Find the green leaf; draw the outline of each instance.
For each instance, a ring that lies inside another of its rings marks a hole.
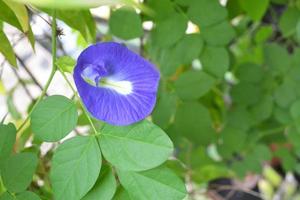
[[[80,34],[84,37],[85,41],[90,42],[95,42],[96,32],[96,25],[93,17],[89,10],[57,10],[57,18],[61,20],[67,24],[70,27],[80,32]],[[43,9],[43,11],[49,14],[53,11],[49,9]]]
[[[171,141],[168,137],[160,128],[153,124],[145,120],[144,121],[128,126],[114,126],[105,124],[101,132],[99,139],[101,149],[105,158],[113,165],[120,169],[125,170],[130,170],[137,171],[146,170],[157,166],[161,164],[166,161],[173,151],[173,145]]]
[[[258,123],[264,120],[267,120],[272,114],[273,109],[274,105],[274,101],[272,96],[270,95],[265,95],[260,101],[251,108],[250,107],[250,111],[253,117]]]
[[[29,31],[26,33],[25,33],[27,37],[27,38],[29,41],[34,51],[35,47],[35,40],[34,35],[32,31],[31,27],[29,27]]]
[[[300,120],[300,101],[298,100],[299,101],[295,101],[291,106],[290,110],[291,116],[294,118],[292,119],[299,120]]]
[[[264,162],[269,161],[272,157],[272,155],[269,149],[266,145],[259,144],[255,146],[252,151],[247,154],[244,158],[245,159],[234,163],[232,167],[235,172],[241,177],[245,176],[247,172],[251,172],[260,173],[262,172],[262,166]]]
[[[191,0],[175,0],[176,3],[183,6],[187,6],[191,4],[190,3],[193,1]]]
[[[263,162],[267,161],[271,159],[272,159],[272,155],[270,150],[268,146],[261,144],[259,144],[254,147],[251,156],[252,154],[254,158],[258,160],[262,165],[263,163]]]
[[[172,116],[174,115],[176,110],[177,96],[173,93],[171,93],[163,92],[159,98],[158,99],[152,115],[153,122],[163,129],[166,129],[170,123],[171,121]]]
[[[16,57],[12,47],[9,41],[4,32],[0,29],[0,39],[1,43],[0,47],[0,51],[8,62],[10,62],[8,63],[14,67],[17,67]]]
[[[232,19],[242,14],[243,14],[243,10],[242,9],[239,1],[241,0],[231,0],[227,2],[226,6],[228,13],[228,18],[231,19]]]
[[[64,1],[58,0],[42,0],[44,1],[36,0],[15,0],[13,1],[20,2],[21,2],[25,4],[31,4],[40,7],[51,8],[64,9],[68,9],[72,8],[76,9],[87,8],[91,8],[100,6],[105,5],[116,5],[126,1],[120,0],[91,0],[87,1],[75,0],[62,0]]]
[[[177,110],[175,118],[175,127],[182,136],[187,138],[197,144],[204,144],[206,145],[210,143],[214,137],[214,132],[212,128],[212,123],[210,115],[208,109],[199,103],[195,102],[187,102],[185,103],[180,105]]]
[[[294,8],[288,8],[281,16],[279,22],[279,27],[284,37],[289,37],[295,34],[296,33],[296,29],[298,22],[299,24],[300,18],[300,12],[298,9]]]
[[[272,70],[274,74],[283,73],[285,73],[289,68],[291,63],[291,59],[287,51],[287,50],[275,43],[270,43],[272,44],[266,44],[264,48],[264,52],[265,64]]]
[[[182,151],[183,154],[181,155],[185,157],[183,158],[178,157],[180,158],[178,159],[182,159],[185,163],[189,164],[192,169],[200,168],[201,166],[212,165],[216,162],[208,155],[208,151],[207,148],[201,145],[193,149],[187,149],[191,147],[185,147],[187,148]],[[191,151],[191,157],[189,158],[185,156],[184,153],[187,153],[186,151]]]
[[[272,36],[273,32],[273,27],[270,25],[266,26],[261,26],[258,30],[255,35],[255,42],[258,43],[262,43],[266,41]]]
[[[132,199],[147,200],[152,199],[164,199],[181,200],[187,195],[184,183],[171,171],[165,167],[160,167],[146,171],[138,172],[128,171],[124,171],[118,170],[117,173],[119,177],[121,184],[126,190],[129,194]]]
[[[0,20],[5,22],[13,26],[22,31],[22,28],[20,24],[18,19],[14,13],[10,8],[4,1],[0,1]]]
[[[293,81],[289,79],[285,79],[281,85],[279,85],[279,87],[275,89],[274,94],[275,101],[277,104],[278,105],[284,108],[289,107],[297,98],[297,96],[294,88],[293,87]]]
[[[245,63],[239,66],[236,72],[236,76],[240,81],[245,82],[254,83],[258,83],[263,80],[264,76],[264,74],[263,67],[254,63]]]
[[[169,17],[157,22],[156,26],[153,30],[151,35],[153,42],[156,46],[163,47],[168,47],[177,42],[180,38],[184,36],[187,26],[187,20],[181,14],[177,14],[175,13]],[[170,34],[170,31],[172,31],[172,34]]]
[[[10,155],[13,149],[13,146],[16,140],[16,130],[15,126],[11,123],[7,124],[9,125],[0,124],[0,163],[4,160],[2,159],[8,158]]]
[[[282,107],[275,106],[274,111],[274,116],[277,121],[282,124],[286,125],[292,123],[293,121],[292,117],[290,116],[290,112],[285,108],[280,108]]]
[[[117,191],[114,197],[113,196],[113,200],[132,200],[134,199],[130,197],[128,193],[123,187],[119,186]]]
[[[223,22],[206,27],[205,27],[201,30],[203,35],[204,40],[210,45],[220,46],[227,45],[235,36],[235,32],[233,28],[228,21],[223,21]]]
[[[40,200],[39,196],[32,192],[28,191],[23,191],[25,192],[19,193],[17,194],[16,197],[17,200]]]
[[[292,144],[294,149],[299,150],[300,150],[300,131],[299,133],[298,128],[296,128],[293,126],[289,128],[288,127],[286,134],[287,132],[287,137],[288,141]]]
[[[230,127],[226,127],[220,134],[220,143],[221,143],[218,148],[219,152],[223,157],[227,158],[231,157],[233,153],[238,153],[241,151],[245,144],[247,136],[247,134],[242,130]]]
[[[76,62],[72,57],[68,56],[61,56],[63,57],[59,57],[56,61],[56,65],[64,72],[67,72],[72,73],[74,68],[76,64]]]
[[[203,184],[207,182],[212,181],[221,177],[223,178],[226,177],[230,177],[229,172],[227,168],[219,164],[208,164],[210,165],[205,165],[201,167],[197,168],[193,171],[192,176],[193,180],[195,180],[199,183],[201,183]]]
[[[15,199],[12,195],[7,192],[3,193],[0,197],[0,200],[15,200]]]
[[[300,19],[297,23],[296,30],[295,38],[298,43],[300,40]]]
[[[190,19],[196,24],[200,26],[200,29],[211,25],[216,24],[226,19],[227,15],[227,10],[223,7],[220,4],[218,0],[192,0],[191,2],[187,13]]]
[[[208,73],[213,75],[219,78],[222,78],[229,67],[229,55],[226,49],[221,47],[217,47],[207,46],[202,53],[200,57],[200,60],[202,64],[204,71],[208,72]]]
[[[79,116],[78,119],[78,123],[77,124],[78,126],[82,126],[89,125],[89,120],[87,116],[83,111]]]
[[[252,126],[253,122],[253,120],[250,112],[243,106],[238,106],[240,107],[234,107],[228,114],[228,125],[232,126],[246,131],[247,130]]]
[[[142,22],[140,17],[133,8],[123,7],[112,12],[112,13],[109,20],[109,27],[112,34],[122,39],[127,40],[139,37],[143,34],[143,31]]]
[[[78,116],[76,106],[73,101],[63,96],[58,95],[54,95],[46,98],[39,103],[36,107],[32,113],[31,118],[31,125],[33,133],[40,139],[44,141],[48,141],[51,142],[60,140],[64,137],[75,128],[77,122]]]
[[[29,19],[26,7],[25,6],[25,5],[9,0],[3,0],[4,3],[12,10],[19,22],[19,23],[22,28],[23,32],[28,32],[29,30]]]
[[[296,127],[299,132],[300,130],[300,100],[295,101],[291,106],[290,109],[290,113],[294,121]]]
[[[253,20],[257,21],[261,20],[261,19],[264,15],[267,10],[267,9],[269,5],[269,0],[239,0],[240,4],[243,9]]]
[[[25,5],[21,4],[17,2],[14,2],[10,0],[3,0],[5,1],[0,1],[0,21],[2,21],[6,22],[15,27],[24,33],[27,37],[33,49],[34,49],[34,42],[35,44],[34,37],[31,27],[30,26],[28,13],[26,8]],[[3,40],[1,39],[0,39],[1,42]]]
[[[81,12],[81,16],[84,20],[86,24],[87,34],[87,35],[85,39],[87,42],[91,42],[95,43],[96,41],[96,23],[92,14],[90,10],[82,10]]]
[[[82,199],[83,200],[100,200],[98,199],[105,200],[111,200],[115,193],[116,192],[117,184],[115,177],[112,170],[109,166],[106,166],[104,165],[101,170],[101,172],[99,176],[97,181],[93,187]]]
[[[170,48],[164,49],[163,48],[162,53],[159,54],[159,59],[158,61],[161,67],[161,71],[165,76],[171,75],[177,70],[180,65],[186,64],[190,64],[194,59],[198,58],[202,50],[203,46],[203,40],[200,34],[187,34],[175,44],[175,45]]]
[[[7,189],[12,192],[20,192],[25,190],[29,185],[32,180],[33,175],[37,166],[38,161],[37,156],[33,153],[21,153],[13,155],[6,160],[1,168],[1,176],[4,184]]]
[[[296,158],[294,157],[293,156],[289,150],[283,147],[279,149],[273,154],[276,156],[280,158],[284,169],[286,172],[294,170],[295,166],[296,166],[297,162]]]
[[[75,200],[79,200],[92,188],[95,183],[100,172],[101,165],[102,161],[100,149],[99,149],[96,138],[93,136],[77,136],[66,141],[58,147],[54,154],[52,161],[52,167],[50,175],[50,179],[53,187],[53,191],[55,199],[60,200],[70,199]]]
[[[202,37],[201,38],[200,34],[187,34],[179,41],[178,42],[172,50],[172,59],[174,59],[177,63],[182,64],[188,64],[194,60],[192,59],[198,58],[203,48],[203,44],[204,44]]]
[[[190,100],[197,99],[204,95],[213,87],[215,83],[215,79],[209,75],[202,71],[189,71],[180,75],[178,79],[176,80],[175,85],[175,89],[180,98],[184,100]]]
[[[234,102],[239,104],[240,105],[252,105],[258,102],[262,96],[262,88],[258,87],[254,84],[249,83],[245,82],[240,82],[240,83],[234,86],[231,92],[232,96]],[[245,92],[246,91],[248,92]]]
[[[156,20],[160,20],[165,18],[173,14],[175,11],[173,4],[174,3],[170,1],[172,0],[148,0],[147,2],[146,0],[146,5],[151,9],[152,9],[154,13],[154,17]]]

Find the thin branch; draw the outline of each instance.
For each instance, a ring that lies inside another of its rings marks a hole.
[[[232,185],[224,185],[214,184],[210,186],[213,187],[209,190],[218,192],[226,190],[241,191],[243,192],[259,198],[262,199],[263,199],[260,193],[253,191],[247,188],[240,187]]]
[[[34,99],[34,98],[31,94],[27,87],[25,82],[24,81],[19,75],[15,69],[13,68],[12,70],[15,75],[20,83],[24,90],[30,98],[32,102]]]
[[[57,41],[56,34],[56,12],[57,11],[53,10],[52,19],[53,17],[52,24],[52,70],[50,75],[45,86],[42,90],[42,92],[30,111],[27,117],[20,126],[17,131],[17,133],[21,131],[28,121],[33,111],[46,94],[47,91],[54,76],[57,69],[55,64],[56,54],[56,39]]]
[[[32,73],[26,65],[24,61],[17,55],[16,56],[16,57],[19,62],[24,69],[31,78],[35,84],[39,87],[42,92],[43,90],[43,88],[41,84],[40,84]],[[45,95],[48,96],[48,94]]]

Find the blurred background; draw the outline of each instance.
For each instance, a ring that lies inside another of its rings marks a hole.
[[[187,199],[195,200],[214,199],[250,199],[296,200],[300,198],[299,182],[300,178],[300,89],[300,0],[143,0],[139,1],[103,1],[99,7],[90,9],[58,11],[58,57],[67,56],[76,59],[80,52],[91,43],[111,40],[120,42],[152,62],[160,69],[161,79],[157,104],[149,119],[166,131],[176,145],[176,151],[173,158],[168,161],[168,166],[173,169],[185,180],[189,195]],[[30,5],[26,6],[30,21],[30,32],[25,32],[13,17],[8,21],[9,7],[0,0],[0,22],[2,29],[8,39],[13,51],[4,44],[0,44],[0,117],[6,121],[13,121],[19,126],[27,116],[29,108],[40,94],[51,71],[51,20],[46,9]],[[17,144],[16,152],[27,146],[41,145],[41,151],[44,158],[41,169],[36,175],[31,189],[43,196],[51,196],[44,176],[49,168],[49,161],[56,144],[35,141],[28,126]],[[46,95],[61,94],[72,98],[72,93],[59,73],[57,73],[48,90]],[[79,126],[72,134],[86,134],[88,121],[83,116],[79,116]],[[68,77],[73,82],[71,72]]]

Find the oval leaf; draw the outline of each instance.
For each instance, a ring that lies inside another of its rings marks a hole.
[[[97,181],[93,188],[92,188],[82,200],[100,200],[98,199],[105,200],[111,200],[114,195],[116,191],[117,185],[117,183],[112,170],[109,166],[103,166],[101,170],[100,176],[99,176]]]
[[[261,20],[261,19],[264,15],[268,8],[269,4],[269,0],[257,0],[245,1],[241,0],[243,1],[239,1],[241,6],[244,10],[253,20],[257,21]]]
[[[0,53],[2,53],[5,58],[9,63],[11,65],[15,67],[17,67],[16,57],[12,47],[8,39],[5,34],[1,29],[0,31],[0,39],[1,43],[0,48]]]
[[[110,18],[109,22],[109,26],[112,33],[116,36],[123,39],[127,40],[139,37],[143,34],[142,22],[140,17],[136,12],[134,9],[123,7],[113,12]]]
[[[16,154],[10,157],[6,160],[1,168],[1,174],[3,182],[6,188],[11,192],[20,192],[25,190],[29,185],[32,180],[32,178],[36,168],[38,160],[37,161],[37,156],[33,153],[19,153],[21,154]]]
[[[16,195],[16,199],[19,200],[40,200],[39,196],[32,192],[28,191],[23,191],[25,192],[22,192]]]
[[[120,169],[137,171],[149,169],[157,166],[163,163],[171,154],[173,150],[173,144],[169,138],[160,128],[153,124],[145,120],[136,124],[128,126],[117,126],[105,125],[101,133],[99,140],[102,152],[106,159],[115,166]]]
[[[3,0],[3,1],[14,13],[19,22],[19,23],[22,28],[23,32],[25,32],[29,31],[29,19],[27,10],[25,6],[25,5],[15,2],[14,2],[10,0]]]
[[[180,98],[184,100],[188,100],[197,99],[204,95],[212,88],[215,83],[215,79],[211,76],[202,71],[194,72],[196,71],[189,71],[180,75],[178,79],[175,83],[175,88]]]
[[[186,195],[186,191],[184,183],[175,175],[172,171],[165,167],[160,167],[146,171],[140,172],[126,171],[122,171],[118,170],[117,173],[119,177],[120,181],[122,185],[133,199],[145,200],[154,199],[159,199],[182,200]]]
[[[113,198],[113,200],[133,200],[129,195],[128,193],[123,187],[119,186],[115,195]]]
[[[50,174],[50,178],[52,183],[53,188],[54,196],[56,200],[64,200],[68,199],[77,200],[81,199],[92,187],[95,183],[100,172],[101,164],[102,160],[101,157],[101,153],[96,140],[93,136],[79,136],[68,140],[58,147],[54,155],[52,162],[52,169]]]
[[[51,142],[58,141],[63,138],[75,128],[77,122],[78,116],[76,106],[71,100],[63,96],[58,95],[54,95],[46,98],[39,103],[32,113],[31,118],[31,125],[33,133],[41,140]]]
[[[67,72],[72,73],[74,68],[76,64],[76,62],[72,57],[68,56],[63,56],[61,57],[56,60],[56,64],[63,72]]]
[[[229,54],[225,48],[221,47],[206,46],[200,57],[200,60],[202,64],[203,68],[204,71],[219,78],[223,78],[224,75],[228,69],[230,64],[230,59]]]
[[[5,158],[9,157],[10,153],[12,152],[13,146],[15,142],[16,138],[16,130],[15,126],[11,123],[7,125],[1,124],[0,125],[0,163]]]
[[[201,28],[209,26],[215,24],[224,20],[227,16],[227,10],[222,6],[220,4],[218,0],[191,0],[189,8],[187,14],[191,21],[200,26]]]
[[[10,192],[6,192],[2,194],[1,193],[0,200],[15,200],[15,198],[10,194],[8,193]]]
[[[179,106],[176,112],[175,121],[175,128],[182,136],[187,138],[195,144],[200,144],[207,145],[211,143],[214,138],[214,130],[212,127],[212,120],[209,111],[206,107],[201,104],[197,102],[185,102]]]
[[[151,36],[152,39],[154,44],[160,47],[168,47],[177,42],[180,38],[184,36],[187,25],[187,20],[182,15],[178,14],[174,14],[162,20],[157,22],[156,26],[153,30]],[[171,35],[170,31],[172,31]]]

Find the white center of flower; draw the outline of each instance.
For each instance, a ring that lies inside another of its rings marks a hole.
[[[112,89],[121,94],[126,95],[131,94],[133,89],[132,84],[131,82],[127,81],[120,81],[112,80],[108,78],[106,79],[104,79],[100,80],[100,84],[98,84],[102,87]]]

